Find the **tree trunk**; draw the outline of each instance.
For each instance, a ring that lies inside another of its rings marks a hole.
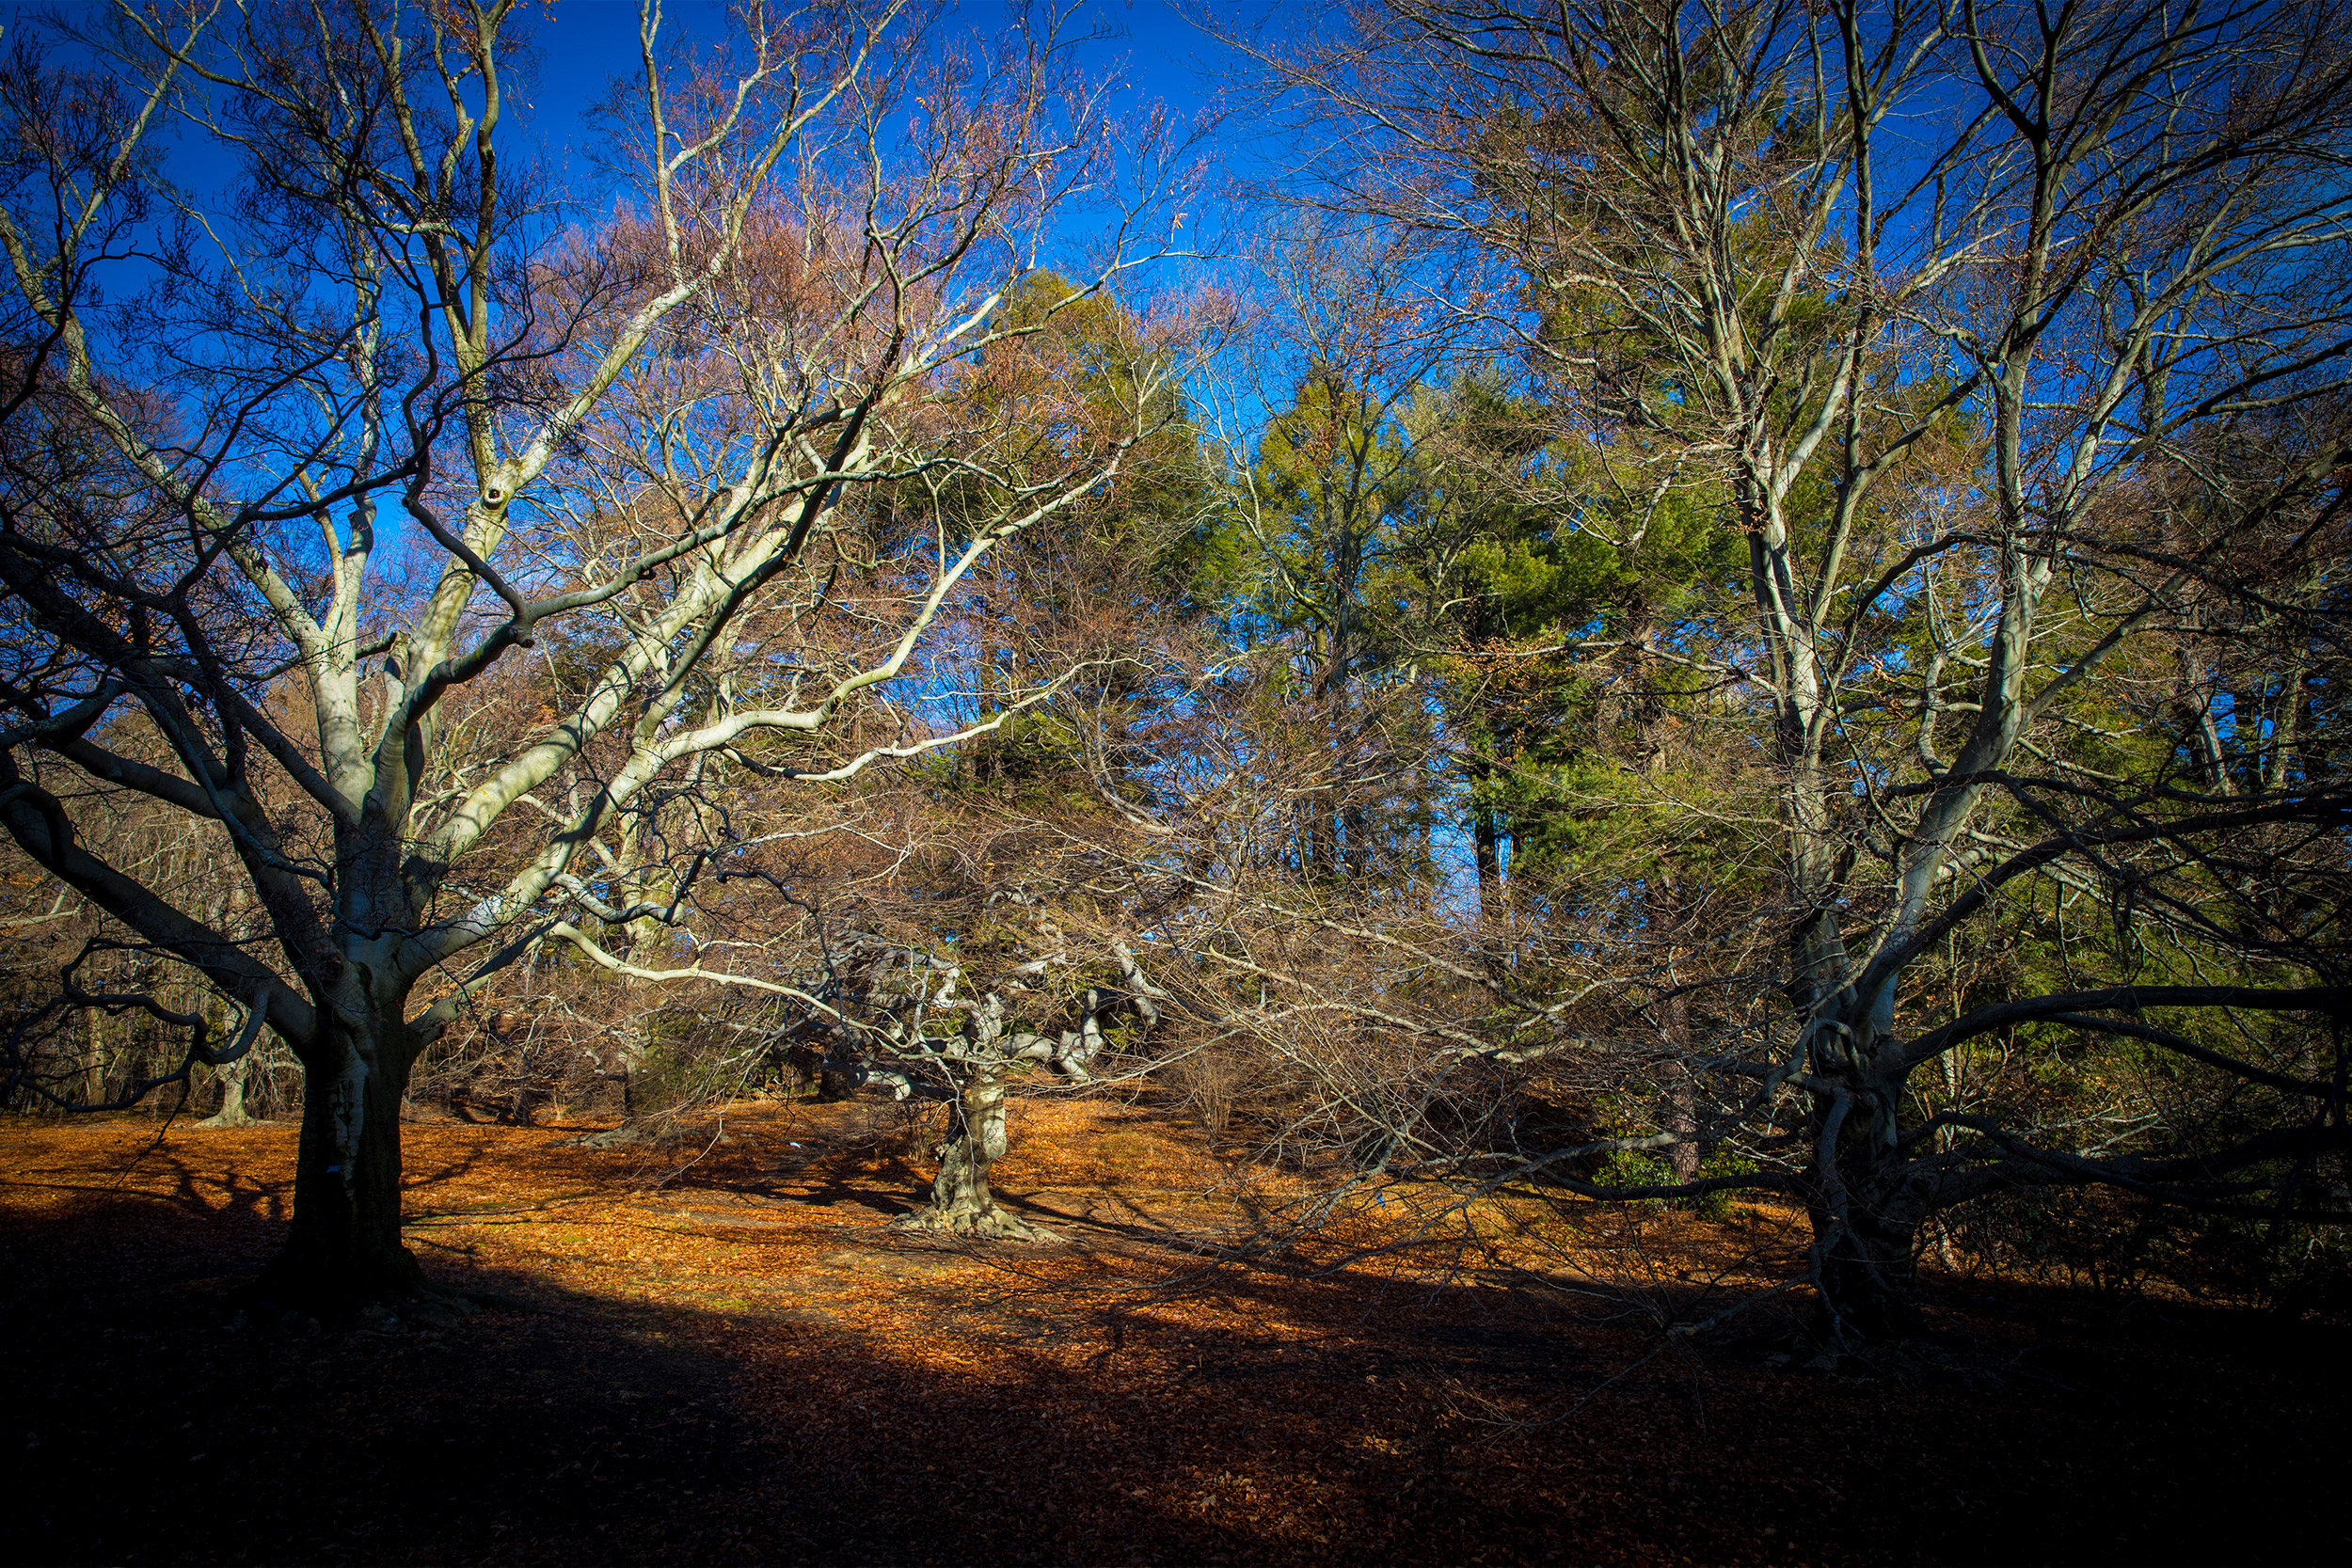
[[[1699,1179],[1703,1164],[1702,1149],[1696,1139],[1699,1132],[1694,1075],[1687,1060],[1677,1060],[1669,1066],[1669,1080],[1666,1087],[1665,1128],[1685,1141],[1675,1143],[1667,1152],[1674,1181],[1687,1184]],[[1676,1009],[1680,998],[1669,1003],[1670,1011]]]
[[[305,1054],[305,1100],[297,1160],[294,1217],[284,1248],[262,1276],[260,1293],[274,1303],[342,1314],[372,1302],[413,1298],[429,1292],[424,1275],[401,1239],[401,1105],[413,1055],[403,1025],[380,1022],[367,1033],[329,1024],[317,1045]]]
[[[1052,1232],[996,1206],[988,1182],[989,1169],[1007,1149],[1004,1083],[999,1072],[975,1067],[952,1107],[948,1136],[937,1151],[940,1164],[930,1204],[894,1222],[894,1229],[964,1236],[976,1239],[1041,1242],[1059,1239]]]
[[[1841,1349],[1899,1341],[1916,1331],[1919,1317],[1914,1297],[1915,1236],[1926,1212],[1925,1196],[1907,1161],[1893,1148],[1893,1093],[1855,1088],[1842,1108],[1834,1097],[1816,1096],[1813,1127],[1817,1157],[1801,1182],[1815,1238],[1810,1259],[1818,1300],[1817,1331],[1828,1346]]]
[[[818,1101],[829,1104],[850,1100],[866,1080],[867,1070],[862,1063],[841,1051],[828,1049],[818,1069]]]
[[[1841,1349],[1900,1342],[1916,1331],[1920,1320],[1912,1291],[1914,1273],[1911,1234],[1872,1221],[1864,1203],[1855,1202],[1856,1223],[1851,1229],[1837,1224],[1816,1196],[1807,1203],[1814,1219],[1813,1268],[1817,1293],[1817,1333],[1828,1344]]]
[[[226,1068],[217,1071],[223,1094],[221,1103],[215,1114],[197,1123],[199,1128],[240,1128],[254,1125],[256,1120],[245,1109],[245,1089],[246,1074],[253,1058],[249,1053]]]
[[[1661,1045],[1672,1054],[1661,1076],[1665,1129],[1685,1140],[1670,1147],[1668,1156],[1675,1181],[1687,1183],[1698,1180],[1703,1155],[1696,1138],[1699,1130],[1695,1074],[1692,1069],[1689,997],[1680,988],[1679,950],[1676,944],[1682,920],[1679,879],[1672,856],[1662,856],[1651,876],[1645,879],[1648,933],[1657,944],[1666,992],[1658,1005],[1658,1024]]]
[[[1472,808],[1472,836],[1474,862],[1482,915],[1489,921],[1501,922],[1505,914],[1501,851],[1502,832],[1499,816],[1491,806],[1482,803]]]
[[[222,1090],[222,1101],[215,1114],[196,1125],[205,1128],[240,1128],[254,1125],[256,1119],[246,1109],[245,1093],[248,1073],[262,1045],[258,1035],[236,1060],[215,1070]],[[235,930],[247,899],[245,883],[232,877],[228,879],[219,898],[209,912],[213,927],[227,933]],[[227,1027],[227,1010],[216,1004],[205,1009],[215,1027]]]
[[[103,1035],[104,1014],[95,1009],[85,1008],[81,1030],[83,1046],[72,1097],[85,1104],[100,1103],[105,1100],[106,1073]]]

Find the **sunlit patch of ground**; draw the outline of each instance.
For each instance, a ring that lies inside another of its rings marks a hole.
[[[230,1323],[230,1295],[275,1246],[291,1185],[292,1129],[213,1132],[140,1120],[0,1124],[0,1305],[9,1346],[10,1560],[1166,1562],[2346,1560],[2352,1550],[2337,1492],[2344,1361],[2324,1336],[2225,1313],[1973,1285],[1935,1311],[1944,1364],[1909,1380],[1811,1370],[1781,1357],[1799,1298],[1760,1297],[1792,1264],[1790,1215],[1745,1208],[1712,1225],[1671,1213],[1569,1212],[1509,1195],[1457,1210],[1433,1190],[1362,1200],[1313,1249],[1251,1258],[1250,1242],[1307,1194],[1278,1176],[1232,1168],[1146,1108],[1051,1101],[1020,1107],[999,1194],[1066,1243],[974,1249],[894,1235],[887,1221],[918,1201],[930,1171],[921,1135],[889,1108],[775,1103],[740,1108],[684,1143],[599,1150],[572,1142],[580,1127],[409,1126],[410,1240],[436,1278],[507,1303],[453,1324],[306,1336]]]

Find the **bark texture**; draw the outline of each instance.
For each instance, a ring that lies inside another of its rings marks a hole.
[[[953,1102],[949,1133],[938,1149],[939,1167],[930,1203],[895,1222],[894,1228],[905,1231],[1015,1242],[1048,1242],[1059,1239],[1050,1230],[1024,1219],[997,1205],[989,1183],[989,1170],[1007,1149],[1004,1082],[993,1072],[974,1072]]]

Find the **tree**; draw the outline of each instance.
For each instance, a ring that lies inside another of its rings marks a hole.
[[[56,55],[21,39],[0,87],[10,133],[5,227],[12,297],[0,433],[0,577],[10,592],[0,820],[40,867],[280,1037],[304,1068],[305,1100],[293,1227],[263,1285],[277,1298],[339,1307],[424,1288],[399,1233],[399,1107],[411,1067],[484,982],[583,911],[623,929],[676,900],[635,863],[673,778],[834,728],[882,686],[910,672],[946,596],[1001,542],[1057,516],[1115,469],[1135,431],[1001,486],[1002,506],[954,540],[892,525],[868,503],[875,485],[924,472],[996,473],[958,394],[960,365],[1000,335],[995,307],[1107,155],[1093,104],[1048,35],[953,47],[897,3],[779,13],[755,5],[720,50],[678,47],[648,7],[636,78],[614,94],[612,150],[627,202],[575,225],[516,146],[513,93],[519,15],[509,0],[447,8],[317,0],[242,11],[114,9]],[[75,829],[68,800],[123,791],[226,831],[266,936],[241,942],[167,899]],[[465,692],[557,647],[579,662],[576,694],[457,756],[443,746]],[[933,733],[786,774],[837,778],[959,738]],[[1136,264],[1141,211],[1127,210],[1077,299]],[[168,763],[136,761],[118,741],[133,712],[168,743]],[[217,156],[240,183],[212,201],[176,178]]]
[[[2343,643],[2332,607],[2296,583],[2327,579],[2343,554],[2344,397],[2346,86],[2342,14],[2331,6],[1981,8],[1906,5],[1461,7],[1406,1],[1359,11],[1343,44],[1274,63],[1345,128],[1309,198],[1419,235],[1431,279],[1505,275],[1458,300],[1587,420],[1609,461],[1648,473],[1630,492],[1716,483],[1748,555],[1748,610],[1699,666],[1743,686],[1769,748],[1779,883],[1756,913],[1787,933],[1773,986],[1749,989],[1747,1017],[1681,1057],[1716,1085],[1700,1121],[1591,1148],[1737,1151],[1754,1170],[1698,1181],[1578,1185],[1602,1197],[1687,1196],[1734,1184],[1783,1188],[1808,1207],[1825,1331],[1842,1341],[1904,1333],[1912,1257],[1926,1215],[2005,1191],[2086,1184],[2229,1212],[2333,1215],[2344,1147],[2342,938],[2313,911],[2336,898],[2346,800],[2324,742],[2266,716],[2235,736],[2241,759],[2227,765],[2197,656],[2158,711],[2136,699],[2148,662],[2211,644],[2211,604],[2246,599],[2279,619],[2251,708],[2265,715]],[[2031,1117],[1934,1103],[1915,1074],[1992,1032],[2051,1025],[2203,1075],[2230,1115],[2151,1118],[2137,1140],[2070,1149]],[[1964,1001],[1921,983],[1945,945],[2039,883],[2114,908],[2128,935],[2099,957],[2069,950],[2065,984]],[[1897,135],[1907,116],[1944,128],[1923,150]],[[2260,753],[2263,785],[2217,794]]]
[[[559,934],[628,986],[676,997],[645,1021],[674,1033],[684,1019],[709,1025],[710,1057],[788,1069],[835,1098],[863,1090],[947,1103],[950,1121],[930,1202],[901,1225],[983,1239],[1031,1241],[1050,1234],[995,1205],[987,1171],[1007,1146],[1007,1095],[1038,1067],[1070,1088],[1094,1085],[1109,1032],[1125,1021],[1148,1031],[1157,995],[1128,945],[1139,925],[1089,866],[1144,820],[1133,797],[1150,791],[1128,733],[1163,705],[1162,643],[1181,619],[1202,513],[1202,459],[1174,384],[1192,333],[1181,297],[1162,320],[1041,272],[1024,279],[1000,305],[995,334],[956,385],[955,417],[987,440],[992,462],[912,472],[875,488],[872,527],[907,527],[955,542],[988,532],[1015,495],[1109,447],[1124,447],[1118,471],[1068,507],[1059,527],[1009,539],[943,600],[923,654],[931,714],[901,719],[900,751],[925,752],[946,727],[974,739],[882,778],[806,757],[744,750],[720,797],[687,787],[680,800],[727,825],[669,833],[660,900],[602,910],[600,940],[567,925]],[[727,997],[756,999],[762,1018],[725,1017]],[[744,1083],[715,1072],[705,1081],[714,1100]]]

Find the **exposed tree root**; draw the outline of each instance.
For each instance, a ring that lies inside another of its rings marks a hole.
[[[1002,1208],[993,1206],[983,1209],[956,1208],[944,1210],[935,1205],[927,1205],[894,1221],[889,1228],[904,1233],[944,1235],[974,1240],[1039,1243],[1059,1243],[1065,1239],[1057,1232],[1028,1221]]]

